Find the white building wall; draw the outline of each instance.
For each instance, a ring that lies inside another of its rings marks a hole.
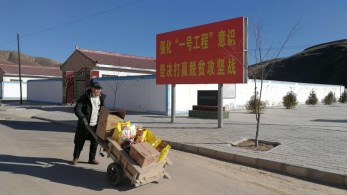
[[[192,110],[192,106],[197,104],[197,94],[198,90],[218,90],[218,85],[216,84],[197,84],[193,85],[183,84],[178,84],[180,85],[176,85],[176,112],[177,114],[188,113],[189,110]],[[170,96],[169,95],[169,98],[171,102],[171,85],[169,85],[170,87],[168,88]],[[171,108],[171,103],[169,105]],[[170,108],[170,112],[171,114],[171,110]]]
[[[27,93],[28,95],[27,100],[30,101],[43,102],[48,103],[61,104],[63,103],[62,98],[62,91],[63,93],[62,84],[62,79],[55,79],[53,80],[30,80],[26,83],[28,83]]]
[[[20,83],[18,82],[8,82],[4,81],[6,82],[1,82],[1,99],[4,100],[20,100]],[[22,100],[27,100],[27,84],[26,82],[22,82]]]
[[[308,97],[311,91],[314,90],[316,94],[319,101],[320,102],[330,91],[334,93],[336,98],[338,99],[345,89],[344,86],[334,85],[325,85],[317,84],[301,83],[289,82],[275,81],[265,80],[263,82],[262,101],[266,102],[268,106],[282,106],[282,99],[289,91],[293,91],[297,95],[297,99],[300,104],[304,104]],[[227,85],[223,88],[227,88],[224,90],[228,90],[228,88],[236,88],[236,96],[235,98],[224,98],[223,102],[227,109],[244,109],[247,102],[254,93],[254,86],[255,88],[254,80],[248,80],[248,84],[236,84],[236,87],[233,87],[233,85]],[[260,87],[260,80],[257,80],[257,90],[259,93]]]
[[[120,108],[130,111],[155,113],[164,114],[171,114],[171,85],[156,85],[155,76],[134,76],[130,77],[122,77],[98,78],[103,88],[102,92],[107,95],[105,106],[111,109]],[[345,90],[344,86],[332,85],[309,84],[305,83],[286,82],[265,80],[263,84],[263,90],[262,101],[266,102],[268,106],[282,106],[282,98],[291,90],[297,94],[297,98],[300,104],[304,104],[312,90],[315,91],[319,102],[331,91],[335,93],[335,97],[339,98],[341,93]],[[254,93],[254,81],[249,79],[247,84],[223,84],[223,104],[227,110],[234,109],[244,109],[247,102]],[[32,82],[28,82],[28,90],[33,90],[28,93],[28,100],[32,101],[36,101],[57,103],[62,102],[62,86],[61,81],[50,82],[37,80]],[[181,84],[176,86],[176,114],[184,114],[191,110],[193,105],[197,105],[197,90],[218,90],[218,84],[205,84],[187,85]],[[257,80],[257,88],[259,91],[261,81]]]
[[[117,77],[130,76],[136,76],[143,75],[147,75],[149,74],[135,73],[130,72],[114,71],[110,71],[100,70],[99,73],[99,77],[106,77],[113,76],[115,77],[119,76]],[[108,76],[105,76],[106,75]]]
[[[99,78],[95,80],[100,81],[103,88],[101,92],[108,96],[105,101],[105,106],[112,109],[119,108],[124,109],[128,111],[147,112],[153,113],[168,114],[168,91],[166,85],[156,85],[155,76],[132,76],[134,77]]]
[[[17,76],[4,76],[3,79],[3,81],[10,82],[17,82],[19,81],[19,77]],[[22,76],[21,78],[22,82],[27,82],[29,80],[41,80],[48,79],[46,75],[45,78],[29,77],[24,77]],[[53,77],[51,78],[55,78],[57,77]]]

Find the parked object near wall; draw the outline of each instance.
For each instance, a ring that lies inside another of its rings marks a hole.
[[[197,105],[193,105],[193,109],[189,111],[188,117],[201,118],[214,119],[218,119],[218,90],[198,90],[197,100],[198,104]],[[223,107],[223,117],[224,119],[229,118],[229,112],[225,112],[225,107]]]

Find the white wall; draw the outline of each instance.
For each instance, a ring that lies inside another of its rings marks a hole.
[[[155,76],[130,76],[132,77],[102,78],[95,79],[100,82],[103,88],[101,92],[108,96],[105,101],[105,106],[112,109],[121,108],[129,111],[146,112],[164,114],[168,114],[168,100],[167,85],[156,85]]]
[[[192,110],[192,106],[197,104],[197,91],[200,90],[218,90],[218,85],[216,84],[197,84],[193,85],[183,84],[178,84],[180,85],[176,85],[176,112],[177,114],[188,113],[189,110]],[[170,84],[169,91],[170,96],[170,100],[171,102],[171,86]],[[171,103],[170,102],[170,107],[171,107]],[[170,108],[170,112],[171,114],[171,110]]]
[[[19,77],[17,76],[4,76],[3,79],[3,81],[10,82],[17,82],[19,81]],[[36,77],[38,78],[34,77],[27,77],[23,76],[25,77],[22,76],[21,78],[22,82],[27,82],[29,80],[37,80],[50,79],[46,77],[48,77],[47,75],[45,78],[41,77],[43,78]],[[51,77],[54,78],[58,78],[56,77]]]
[[[20,100],[20,83],[18,82],[8,82],[4,81],[6,82],[1,82],[1,99],[4,100]],[[26,82],[22,82],[22,100],[26,100],[27,98],[27,84]]]
[[[116,89],[116,80],[97,79],[103,84],[105,81],[105,89],[102,89],[104,93],[108,94],[107,102],[107,106],[111,108],[123,108],[127,110],[145,112],[156,112],[165,114],[171,114],[171,85],[155,85],[155,76],[145,76],[144,79],[140,80],[141,77],[125,77],[118,81],[119,88],[115,106],[114,105],[114,92]],[[304,104],[312,90],[316,91],[317,98],[321,101],[331,90],[335,95],[337,99],[344,90],[344,86],[300,83],[291,82],[271,81],[265,80],[263,84],[263,91],[262,100],[266,102],[268,106],[282,106],[282,98],[291,90],[297,94],[297,99],[300,104]],[[254,93],[254,89],[255,85],[253,80],[248,80],[248,83],[244,84],[223,84],[223,104],[227,110],[234,109],[244,109],[247,102]],[[176,86],[176,114],[184,114],[191,110],[193,105],[197,105],[197,90],[218,90],[218,84],[197,84],[193,85],[181,84]],[[257,80],[257,88],[259,91],[261,81]]]
[[[103,75],[113,76],[117,77],[116,76],[120,77],[125,76],[136,76],[143,75],[147,75],[149,74],[135,73],[128,72],[116,71],[110,71],[100,70],[99,73],[99,77],[103,77]]]
[[[133,76],[129,77],[103,78],[96,79],[100,82],[103,87],[102,92],[107,95],[105,106],[111,109],[120,108],[131,111],[166,114],[171,114],[171,85],[156,85],[155,76]],[[335,97],[339,98],[340,94],[345,90],[344,86],[332,85],[327,85],[274,81],[265,80],[263,86],[263,90],[262,101],[266,102],[268,106],[282,106],[282,98],[291,90],[297,94],[297,98],[300,104],[304,104],[312,90],[315,91],[319,102],[331,91],[335,93]],[[52,80],[50,81],[38,80],[28,82],[28,100],[45,102],[58,103],[62,102],[62,80]],[[247,84],[223,84],[223,104],[227,110],[234,109],[244,109],[246,103],[254,93],[254,81],[249,79]],[[197,105],[197,90],[218,90],[218,84],[207,84],[185,85],[181,84],[176,86],[176,114],[184,114],[191,110],[193,105]],[[260,85],[259,80],[257,80],[257,88],[259,91]]]
[[[30,80],[26,83],[28,83],[27,94],[28,94],[27,99],[29,101],[45,102],[48,103],[61,104],[63,103],[62,98],[62,89],[62,79],[55,79],[53,80]]]
[[[344,86],[334,85],[328,85],[314,84],[304,83],[286,82],[265,80],[263,82],[262,101],[266,102],[268,106],[282,106],[282,98],[290,91],[296,93],[299,104],[304,104],[308,97],[311,91],[314,90],[316,94],[319,101],[320,102],[330,91],[334,93],[336,98],[338,99],[345,89],[344,90]],[[248,80],[248,84],[236,84],[236,98],[224,98],[223,102],[227,109],[244,109],[244,107],[247,102],[254,93],[254,89],[255,85],[253,80]],[[257,92],[260,88],[260,80],[257,80]],[[231,85],[226,85],[225,88],[234,87]]]

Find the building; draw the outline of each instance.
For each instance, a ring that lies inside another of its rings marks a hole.
[[[84,92],[89,83],[92,78],[111,77],[142,75],[155,75],[155,58],[143,57],[129,55],[111,52],[100,51],[85,49],[77,48],[66,61],[61,65],[60,69],[63,75],[63,103],[74,103]]]
[[[53,79],[60,78],[62,77],[60,68],[54,67],[35,66],[29,65],[21,65],[21,76],[22,82],[27,82],[27,80],[46,79]],[[3,82],[18,82],[19,80],[19,67],[18,65],[8,64],[0,64],[0,81]]]
[[[62,74],[60,69],[56,67],[51,67],[28,65],[21,65],[21,75],[22,85],[20,85],[19,78],[19,66],[15,64],[0,64],[0,83],[1,81],[0,90],[0,98],[3,100],[17,100],[21,99],[26,100],[27,96],[27,81],[30,80],[56,79],[62,78]]]

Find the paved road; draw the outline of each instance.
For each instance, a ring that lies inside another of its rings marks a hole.
[[[178,116],[174,124],[170,123],[170,117],[147,114],[138,114],[128,113],[125,119],[137,123],[141,123],[145,127],[149,128],[158,136],[171,142],[173,146],[177,149],[204,155],[228,161],[249,165],[263,169],[267,169],[304,178],[346,187],[347,185],[347,105],[343,104],[337,104],[330,106],[323,105],[313,106],[300,105],[297,109],[289,110],[280,107],[267,109],[262,116],[261,122],[260,139],[268,141],[278,142],[281,144],[270,151],[264,152],[251,151],[234,147],[230,145],[255,136],[255,116],[242,110],[232,111],[229,119],[224,120],[223,128],[217,128],[217,120],[195,119],[189,118],[185,116]],[[31,112],[20,112],[23,114],[30,114],[34,117],[44,120],[50,120],[74,126],[76,122],[76,118],[72,112],[72,107],[52,106],[33,106],[24,109]],[[13,113],[19,113],[14,110]]]
[[[105,171],[108,164],[112,162],[110,158],[97,157],[101,163],[97,165],[86,164],[88,157],[88,141],[80,158],[81,162],[75,166],[71,165],[71,155],[73,147],[72,143],[75,127],[57,123],[30,118],[32,114],[38,115],[41,111],[36,109],[14,109],[6,111],[0,111],[0,136],[2,140],[0,150],[0,190],[2,194],[105,194],[115,194],[119,193],[132,195],[137,194],[207,194],[315,194],[347,194],[345,190],[312,183],[289,177],[252,168],[187,153],[171,150],[169,156],[175,165],[165,168],[173,178],[169,180],[162,179],[155,183],[148,184],[135,189],[125,182],[123,186],[115,187],[110,185],[107,180]]]

